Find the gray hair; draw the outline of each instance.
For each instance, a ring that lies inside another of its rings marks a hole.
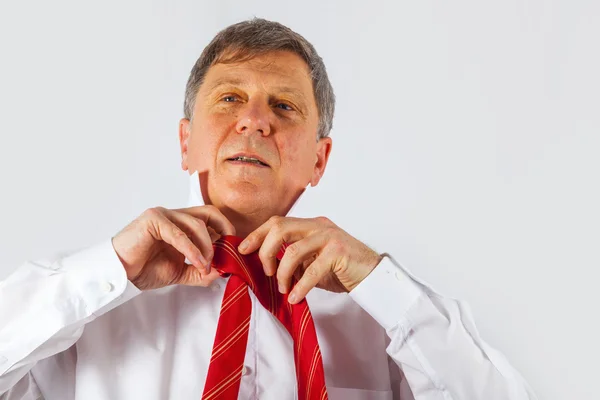
[[[317,53],[314,47],[303,37],[289,28],[279,23],[258,18],[233,24],[219,32],[203,51],[193,67],[186,85],[184,105],[184,117],[192,121],[197,93],[209,68],[216,63],[245,61],[262,54],[273,51],[290,51],[300,56],[308,65],[312,81],[314,94],[319,116],[317,140],[328,136],[331,130],[335,107],[335,96],[322,59]]]

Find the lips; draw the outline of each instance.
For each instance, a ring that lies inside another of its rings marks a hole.
[[[226,159],[229,161],[250,162],[248,163],[254,162],[258,164],[259,165],[261,165],[269,167],[269,165],[264,158],[263,158],[258,155],[251,153],[238,153]]]

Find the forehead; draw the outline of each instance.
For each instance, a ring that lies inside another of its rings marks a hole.
[[[300,56],[292,52],[286,51],[276,51],[258,55],[248,60],[237,62],[218,63],[210,67],[205,77],[203,85],[206,90],[210,90],[216,86],[228,83],[244,86],[260,85],[273,86],[284,86],[303,94],[307,94],[312,91],[312,83],[308,66]]]

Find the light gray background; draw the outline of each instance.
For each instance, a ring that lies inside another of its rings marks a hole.
[[[0,9],[0,171],[1,181],[0,280],[25,261],[57,251],[85,246],[109,237],[149,206],[182,207],[187,199],[187,173],[181,172],[177,130],[188,73],[203,48],[218,30],[241,19],[258,16],[281,21],[311,40],[325,60],[338,99],[331,160],[323,181],[309,192],[298,210],[309,216],[325,215],[381,252],[387,251],[443,293],[469,301],[483,336],[518,368],[542,399],[597,399],[599,345],[597,282],[600,257],[599,211],[600,79],[600,3],[593,1],[421,1],[417,2],[347,1],[276,2],[190,1],[3,2]]]

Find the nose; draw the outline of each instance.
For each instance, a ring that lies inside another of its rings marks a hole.
[[[238,121],[236,125],[236,131],[241,134],[253,134],[258,132],[264,136],[268,136],[270,133],[270,120],[269,120],[271,111],[269,107],[257,101],[253,102],[248,102],[238,116]]]

